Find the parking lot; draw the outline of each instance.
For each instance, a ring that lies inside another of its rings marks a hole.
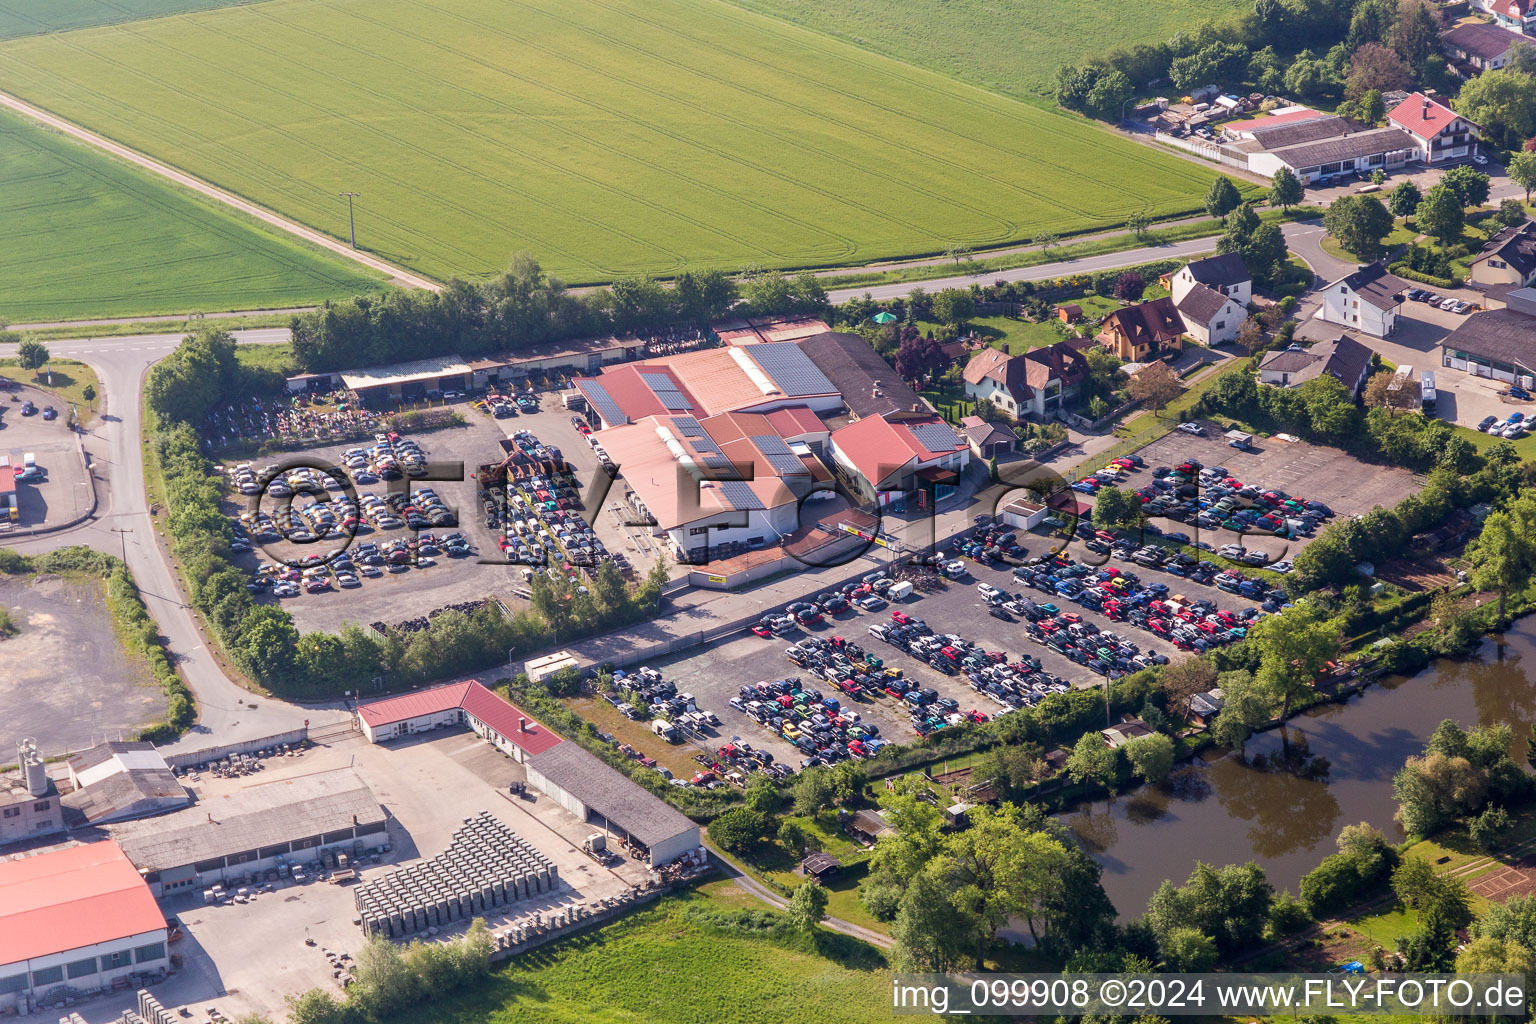
[[[545,395],[542,411],[496,420],[465,403],[457,407],[467,424],[403,436],[417,445],[430,464],[463,464],[461,478],[431,481],[408,477],[394,485],[410,484],[414,493],[429,487],[455,515],[455,524],[412,529],[408,524],[379,529],[365,524],[350,541],[344,532],[309,543],[281,541],[253,544],[253,550],[236,555],[237,563],[255,573],[260,563],[293,562],[307,555],[328,554],[369,543],[384,546],[430,532],[441,541],[445,534],[461,532],[469,543],[469,552],[457,554],[439,545],[440,555],[424,561],[414,556],[392,571],[386,559],[376,575],[368,575],[361,564],[354,569],[355,585],[340,586],[334,573],[328,588],[310,592],[296,579],[298,593],[279,598],[264,590],[258,599],[283,602],[301,630],[337,631],[344,622],[395,624],[446,606],[497,597],[513,606],[526,589],[522,565],[508,565],[497,544],[497,533],[487,527],[474,475],[479,465],[497,463],[505,456],[500,442],[515,431],[530,431],[544,443],[557,446],[574,469],[579,487],[587,488],[597,467],[596,456],[553,395]],[[598,536],[612,551],[624,553],[639,575],[649,570],[653,560],[611,516],[599,515],[593,524]],[[344,452],[369,445],[355,442],[311,448],[302,452],[249,460],[257,472],[292,458],[327,466],[345,466]],[[359,502],[388,496],[390,484],[384,480],[354,485]],[[271,516],[280,515],[289,497],[260,495],[259,509]],[[252,498],[234,494],[225,507],[234,518],[249,509]],[[301,495],[292,507],[303,508],[311,499]],[[328,493],[333,500],[343,495],[334,488]],[[333,513],[340,521],[346,510],[336,508]]]
[[[0,402],[0,454],[9,455],[13,467],[22,466],[25,454],[33,454],[42,475],[35,478],[18,478],[15,485],[20,519],[15,525],[20,528],[50,527],[76,519],[90,509],[91,487],[74,433],[68,425],[68,408],[56,397],[34,387],[19,386]],[[55,419],[45,419],[43,413],[50,407],[56,411]],[[30,401],[35,413],[24,415],[22,409]]]

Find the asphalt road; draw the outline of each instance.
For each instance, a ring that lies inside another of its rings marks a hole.
[[[228,678],[205,645],[192,610],[181,600],[169,562],[156,540],[148,511],[141,445],[140,399],[143,377],[150,366],[175,348],[184,335],[168,334],[130,338],[49,342],[52,355],[82,360],[92,366],[102,383],[102,413],[83,440],[97,473],[102,502],[95,517],[72,529],[16,542],[15,549],[31,554],[80,543],[125,557],[146,603],[198,701],[199,724],[169,749],[194,749],[220,742],[262,737],[297,727],[308,718],[315,726],[345,720],[346,714],[338,704],[322,708],[306,708],[248,693]],[[288,340],[286,328],[234,332],[243,343],[274,343]],[[13,355],[14,346],[0,346],[0,355]]]

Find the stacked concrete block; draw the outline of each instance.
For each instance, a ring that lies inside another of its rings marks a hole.
[[[369,881],[355,890],[355,903],[365,933],[397,938],[494,912],[498,908],[559,888],[558,869],[551,861],[489,812],[481,811],[456,831],[449,846],[439,856]]]

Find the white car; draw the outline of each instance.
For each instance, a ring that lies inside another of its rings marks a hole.
[[[1445,311],[1455,311],[1457,304],[1459,300],[1452,298],[1446,298],[1437,304],[1439,308]]]
[[[1487,156],[1481,153],[1474,153],[1472,159],[1474,163],[1480,166],[1485,166],[1489,163]]]
[[[1177,429],[1182,432],[1196,436],[1203,436],[1203,429],[1200,425],[1193,423],[1181,423]]]

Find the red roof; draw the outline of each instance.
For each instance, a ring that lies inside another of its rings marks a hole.
[[[444,685],[359,705],[358,716],[371,728],[397,723],[425,715],[460,709],[470,714],[489,728],[512,741],[530,755],[541,753],[562,742],[561,738],[521,709],[501,698],[478,682],[472,680]]]
[[[929,416],[890,423],[884,416],[868,416],[841,427],[831,435],[834,446],[872,485],[878,486],[916,460],[920,463],[930,463],[967,447],[966,442],[949,429],[954,445],[935,451],[927,447],[912,428],[932,425],[948,427],[938,416]]]
[[[776,410],[766,414],[766,418],[780,436],[787,439],[796,437],[803,434],[825,432],[828,428],[809,407],[797,405]]]
[[[1388,117],[1390,121],[1406,130],[1423,138],[1433,138],[1448,127],[1460,116],[1444,105],[1416,91],[1389,112]]]
[[[630,363],[606,370],[597,378],[578,378],[572,382],[591,401],[592,385],[600,387],[630,422],[654,415],[691,416],[698,412],[700,405],[671,369],[663,365]],[[657,393],[652,381],[660,382],[664,378],[676,391],[688,408],[670,408]],[[605,404],[597,402],[592,404],[602,413]]]
[[[132,863],[115,842],[103,841],[0,862],[0,964],[13,964],[100,943],[164,930],[165,921],[151,892]]]

